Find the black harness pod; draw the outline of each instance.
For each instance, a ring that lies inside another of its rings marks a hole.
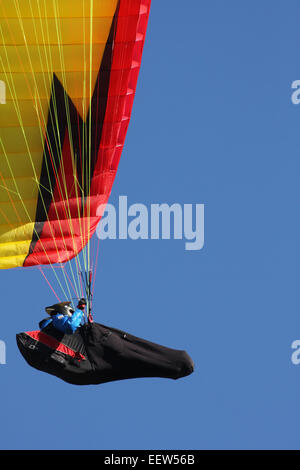
[[[97,323],[88,323],[78,328],[76,332],[70,335],[61,333],[51,325],[40,331],[23,332],[16,335],[18,348],[29,365],[39,370],[53,375],[69,383],[79,385],[99,384],[112,381],[134,378],[151,377],[158,377],[176,379],[186,376],[192,373],[194,369],[194,364],[191,358],[185,351],[172,349],[132,335],[126,332]]]

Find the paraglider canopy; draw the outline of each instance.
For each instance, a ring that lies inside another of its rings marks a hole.
[[[83,251],[83,265],[75,269],[89,276],[93,259],[89,242],[95,231],[109,197],[120,159],[130,118],[141,61],[151,0],[54,0],[50,2],[30,2],[22,0],[17,2],[1,2],[0,9],[1,30],[0,45],[1,54],[0,81],[6,85],[6,102],[1,107],[0,124],[0,268],[23,267],[58,264],[62,265]],[[87,293],[75,286],[78,297]]]

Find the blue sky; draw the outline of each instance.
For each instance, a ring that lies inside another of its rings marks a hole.
[[[0,337],[6,344],[6,365],[0,365],[1,400],[0,411],[0,449],[299,449],[299,413],[300,367],[291,363],[291,342],[299,338],[299,238],[300,107],[291,103],[291,83],[300,78],[300,57],[299,2],[195,0],[187,2],[153,0],[142,64],[132,118],[110,202],[117,203],[119,195],[127,195],[129,203],[205,203],[205,245],[201,251],[186,251],[181,240],[109,240],[101,242],[95,292],[95,320],[171,347],[187,350],[197,364],[194,374],[178,381],[159,379],[140,379],[79,388],[31,369],[19,354],[15,341],[15,333],[36,328],[45,306],[56,301],[40,273],[32,269],[1,271],[0,276],[3,295]]]

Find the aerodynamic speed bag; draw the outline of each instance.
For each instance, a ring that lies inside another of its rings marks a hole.
[[[126,332],[96,323],[91,323],[80,326],[74,334],[68,335],[61,333],[52,326],[49,326],[42,331],[34,331],[21,333],[16,335],[19,350],[29,365],[39,370],[56,376],[69,383],[78,385],[99,384],[111,381],[133,378],[150,377],[158,377],[176,379],[186,376],[192,373],[194,369],[194,364],[191,358],[185,351],[168,348],[134,336]]]

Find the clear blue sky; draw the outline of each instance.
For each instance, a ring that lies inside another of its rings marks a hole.
[[[7,365],[0,365],[0,449],[299,449],[299,424],[300,368],[291,363],[291,342],[300,338],[299,266],[300,140],[300,107],[291,103],[291,83],[300,78],[300,6],[298,1],[194,0],[189,1],[153,0],[137,93],[124,151],[110,201],[115,203],[120,195],[127,195],[129,203],[205,203],[205,246],[200,252],[184,251],[184,242],[177,240],[112,240],[102,242],[96,284],[96,320],[171,347],[188,350],[197,365],[194,374],[177,382],[163,379],[139,379],[82,388],[70,385],[30,368],[19,354],[15,341],[16,332],[35,329],[45,306],[55,300],[39,272],[32,270],[12,270],[0,272],[2,303],[0,338],[7,345]]]

